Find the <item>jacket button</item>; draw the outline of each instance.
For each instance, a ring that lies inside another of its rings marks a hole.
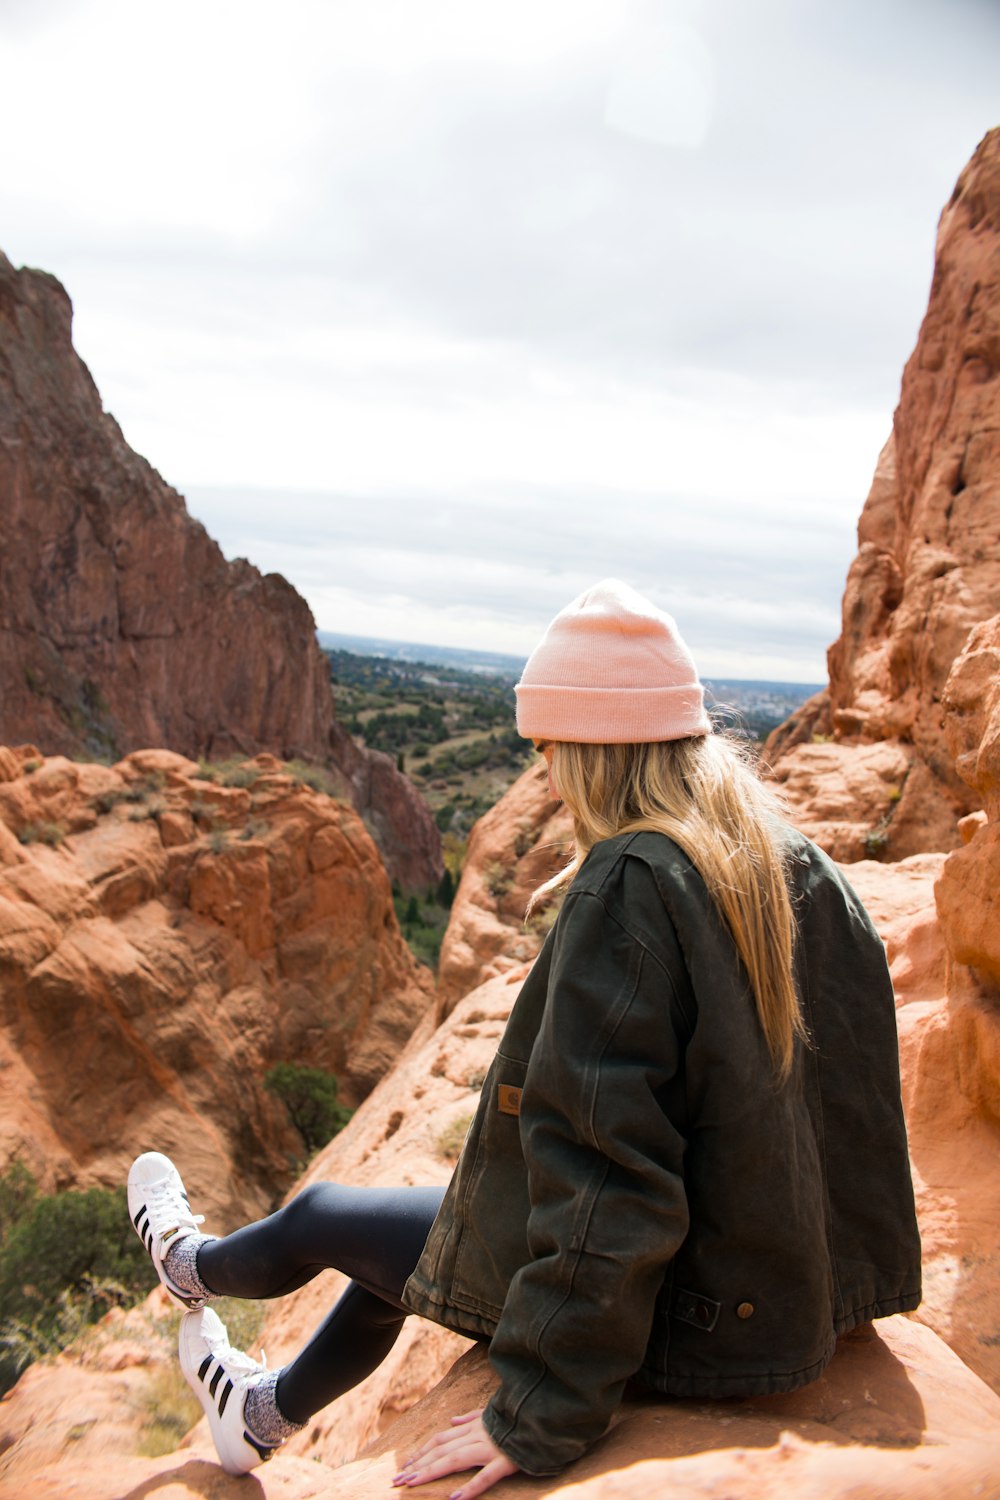
[[[739,1304],[736,1309],[737,1317],[742,1320],[746,1320],[753,1316],[755,1310],[754,1306],[751,1302],[745,1301]]]

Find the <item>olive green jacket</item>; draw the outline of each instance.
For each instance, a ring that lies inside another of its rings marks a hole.
[[[527,1473],[551,1473],[578,1456],[605,1431],[630,1376],[662,1393],[701,1398],[788,1391],[817,1377],[833,1354],[836,1336],[864,1320],[914,1308],[920,1300],[920,1253],[900,1096],[894,1004],[883,948],[862,906],[831,861],[806,839],[788,829],[798,929],[796,980],[812,1044],[798,1045],[790,1082],[777,1087],[746,974],[699,875],[677,845],[657,832],[618,836],[592,849],[513,1008],[454,1176],[403,1299],[412,1311],[490,1341],[490,1359],[501,1382],[483,1417],[492,1439]]]

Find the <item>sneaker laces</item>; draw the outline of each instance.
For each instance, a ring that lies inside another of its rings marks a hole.
[[[174,1237],[180,1229],[194,1230],[205,1221],[205,1215],[194,1215],[180,1196],[174,1183],[167,1177],[147,1187],[148,1209],[151,1220],[155,1214],[159,1218],[169,1216],[174,1221],[165,1228],[157,1231],[162,1239]]]
[[[236,1377],[235,1383],[241,1386],[246,1385],[252,1377],[261,1375],[268,1370],[266,1353],[261,1349],[261,1359],[257,1361],[243,1351],[233,1348],[228,1342],[228,1338],[214,1340],[206,1338],[206,1341],[214,1357],[221,1363],[225,1365],[227,1373]]]

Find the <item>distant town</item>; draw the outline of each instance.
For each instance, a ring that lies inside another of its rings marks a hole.
[[[518,680],[524,665],[523,657],[477,650],[389,640],[319,631],[317,640],[326,652],[342,652],[370,659],[381,659],[402,669],[402,675],[412,682],[420,667],[441,668],[493,677],[512,684]],[[802,703],[825,687],[825,683],[801,683],[760,680],[711,678],[704,681],[710,708],[723,718],[731,717],[738,726],[749,728],[761,738],[790,716]]]

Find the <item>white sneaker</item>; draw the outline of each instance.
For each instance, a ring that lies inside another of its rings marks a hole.
[[[184,1375],[208,1418],[213,1439],[222,1468],[232,1476],[247,1473],[272,1457],[279,1444],[272,1446],[260,1442],[247,1427],[244,1420],[244,1405],[248,1390],[259,1382],[266,1372],[266,1362],[258,1363],[246,1354],[231,1347],[224,1325],[211,1308],[182,1317],[179,1338],[179,1358]]]
[[[134,1162],[128,1176],[128,1209],[134,1228],[148,1251],[160,1281],[174,1302],[187,1313],[205,1307],[206,1297],[187,1292],[175,1284],[164,1268],[164,1258],[169,1248],[199,1228],[205,1216],[192,1214],[189,1201],[181,1177],[168,1157],[158,1152],[141,1154]]]

